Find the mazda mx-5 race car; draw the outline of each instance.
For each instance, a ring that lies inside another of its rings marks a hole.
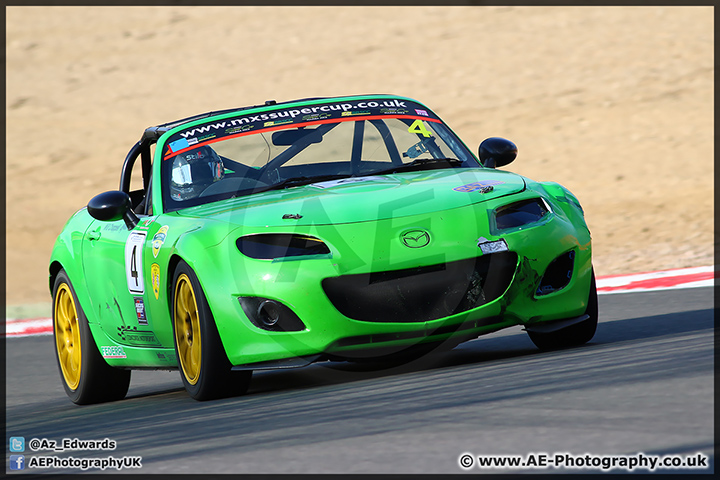
[[[49,270],[56,352],[63,386],[73,402],[81,404],[122,399],[127,393],[132,369],[178,369],[189,395],[200,400],[245,393],[253,370],[302,366],[313,362],[410,357],[439,346],[448,347],[506,327],[522,325],[538,348],[551,349],[583,344],[594,336],[598,318],[596,290],[591,260],[591,240],[578,199],[557,183],[532,181],[519,175],[495,169],[513,161],[518,151],[512,142],[492,136],[480,144],[478,159],[433,111],[415,100],[398,96],[376,95],[307,99],[212,112],[146,129],[124,160],[119,190],[99,194],[70,218],[54,245]]]

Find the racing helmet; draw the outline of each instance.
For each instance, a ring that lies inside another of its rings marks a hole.
[[[170,186],[171,198],[177,201],[183,201],[197,197],[210,185],[224,177],[224,164],[216,152],[210,146],[201,146],[177,155],[173,161]]]

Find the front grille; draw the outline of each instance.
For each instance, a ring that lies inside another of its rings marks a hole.
[[[485,304],[500,297],[508,287],[513,277],[517,263],[517,255],[513,252],[500,252],[473,258],[436,265],[399,270],[339,276],[327,278],[322,281],[322,286],[327,296],[340,313],[351,319],[372,322],[424,322],[463,312]]]

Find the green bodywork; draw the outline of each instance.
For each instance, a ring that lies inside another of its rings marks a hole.
[[[380,175],[355,183],[318,186],[314,184],[253,194],[164,213],[160,170],[165,142],[180,126],[159,137],[152,166],[153,215],[140,215],[140,222],[130,231],[123,220],[101,221],[92,218],[85,207],[72,216],[57,239],[50,263],[50,286],[61,267],[67,271],[98,347],[109,365],[136,368],[177,368],[170,303],[174,268],[181,258],[195,271],[206,296],[228,358],[233,365],[260,368],[273,362],[322,354],[339,355],[376,348],[400,348],[425,342],[466,340],[510,326],[578,317],[586,310],[592,273],[590,235],[577,199],[557,183],[539,183],[509,172],[485,168],[441,169]],[[321,280],[342,275],[381,272],[440,264],[481,256],[478,238],[490,241],[504,239],[509,251],[517,253],[517,263],[512,281],[503,296],[480,307],[454,315],[425,322],[369,322],[349,319],[335,308],[323,290]],[[240,253],[235,241],[242,236],[260,233],[287,233],[309,235],[325,242],[331,253],[269,260],[250,258]],[[307,328],[297,332],[276,332],[256,328],[241,308],[239,296],[255,296],[281,301],[300,318]],[[542,197],[552,210],[538,222],[500,231],[493,224],[493,211],[507,203]],[[540,297],[535,293],[545,269],[555,258],[569,251],[575,251],[573,274],[566,287]],[[421,248],[410,248],[401,242],[400,233],[416,228],[429,232],[430,242]],[[489,193],[453,190],[464,185],[490,181],[500,182]],[[317,104],[318,100],[298,103],[296,107]]]

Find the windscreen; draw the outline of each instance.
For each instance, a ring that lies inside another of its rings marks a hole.
[[[246,114],[185,128],[175,133],[165,142],[162,159],[163,198],[165,212],[239,196],[251,195],[274,189],[292,188],[333,179],[395,174],[413,170],[435,168],[479,168],[478,162],[451,130],[433,113],[425,107],[407,100],[382,98],[376,100],[319,103],[293,108],[279,106],[274,110]]]

